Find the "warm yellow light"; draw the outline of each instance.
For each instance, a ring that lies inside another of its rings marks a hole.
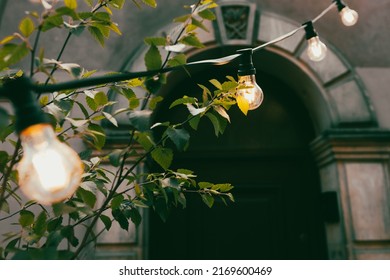
[[[348,7],[344,7],[340,12],[340,16],[342,21],[345,26],[352,26],[356,24],[358,20],[358,13],[354,10],[353,10]]]
[[[66,172],[66,168],[63,162],[59,153],[51,148],[48,148],[37,153],[32,156],[32,161],[33,167],[37,172],[37,174],[44,190],[49,192],[53,192],[60,191],[67,183],[70,180],[67,176]],[[51,163],[56,163],[56,165],[50,164]]]
[[[308,38],[308,43],[307,54],[310,60],[315,61],[320,61],[324,59],[326,55],[327,51],[327,49],[326,45],[321,42],[318,36],[316,36],[309,39]]]
[[[79,185],[83,171],[82,163],[75,151],[57,139],[51,126],[47,124],[36,124],[22,131],[20,135],[24,153],[22,159],[18,165],[19,184],[22,191],[30,198],[37,201],[42,204],[51,204],[69,198],[76,190]]]
[[[263,100],[264,96],[262,89],[257,84],[255,79],[255,75],[247,75],[245,76],[240,76],[238,81],[239,85],[237,88],[237,95],[244,97],[248,102],[249,104],[249,110],[253,110],[259,107],[261,104]]]

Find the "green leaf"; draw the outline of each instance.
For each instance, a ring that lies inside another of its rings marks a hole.
[[[154,142],[151,137],[148,133],[144,133],[136,132],[135,136],[135,140],[147,151],[149,150],[155,145]]]
[[[217,184],[215,185],[216,189],[218,189],[222,192],[227,192],[234,188],[231,184]]]
[[[30,51],[25,42],[24,41],[21,45],[11,44],[5,44],[0,50],[0,70],[2,70],[5,68],[17,63],[30,53]]]
[[[109,13],[105,12],[97,12],[92,15],[92,16],[94,20],[97,20],[101,22],[101,23],[108,24],[111,22],[111,17]]]
[[[109,28],[109,29],[113,31],[119,35],[122,35],[122,33],[119,28],[117,24],[115,23],[110,23]]]
[[[73,76],[73,77],[78,78],[80,77],[82,73],[82,69],[80,65],[73,63],[59,63],[58,66],[61,69],[66,71]]]
[[[17,38],[15,35],[11,35],[4,38],[4,39],[0,41],[1,46],[2,45],[8,43],[14,39]]]
[[[201,117],[202,116],[198,115],[192,118],[191,119],[189,122],[190,126],[196,131],[198,127]]]
[[[0,173],[4,173],[3,172],[7,164],[9,156],[7,152],[3,151],[0,151]]]
[[[10,209],[9,204],[7,201],[8,200],[3,200],[1,205],[0,206],[0,211],[2,211],[8,214],[10,213]]]
[[[162,146],[160,146],[153,150],[151,154],[153,159],[165,170],[169,168],[172,162],[173,158],[173,153],[171,149],[160,147]]]
[[[8,113],[5,109],[1,108],[0,109],[0,131],[1,131],[7,127],[9,125],[10,121],[10,117]]]
[[[204,46],[200,41],[194,34],[190,34],[183,38],[178,41],[186,45],[192,46],[198,48],[203,48]]]
[[[99,150],[101,150],[105,144],[106,138],[105,132],[103,128],[101,126],[94,124],[90,124],[88,127],[87,133],[88,132],[89,132],[93,139],[94,146]]]
[[[111,208],[114,210],[118,209],[123,201],[124,200],[124,196],[121,194],[116,196],[112,199],[111,204]]]
[[[123,212],[118,209],[112,211],[112,214],[114,218],[119,224],[122,229],[127,230],[128,230],[129,226],[129,223],[127,218],[123,213]]]
[[[166,133],[168,136],[176,146],[179,151],[183,151],[187,148],[189,144],[190,134],[184,129],[174,129],[176,128],[169,127],[166,131]]]
[[[53,212],[55,215],[56,216],[61,216],[65,214],[68,214],[77,211],[77,208],[76,208],[65,203],[57,203],[52,205],[53,211]]]
[[[193,26],[198,27],[207,32],[209,32],[209,30],[204,26],[202,22],[197,20],[194,18],[192,18],[192,25],[195,25]]]
[[[245,115],[247,115],[249,108],[249,103],[243,96],[239,95],[236,98],[237,104],[239,108],[244,114]]]
[[[218,80],[214,79],[208,81],[210,82],[210,83],[214,85],[217,89],[221,90],[223,89],[221,84]]]
[[[13,252],[15,249],[16,244],[18,243],[21,238],[19,237],[17,238],[12,240],[6,245],[5,249],[5,253],[4,254],[6,258],[9,252]]]
[[[221,106],[215,106],[213,107],[216,112],[221,116],[227,120],[229,123],[230,121],[230,117],[227,113],[225,109]]]
[[[142,0],[142,2],[151,7],[156,8],[157,6],[157,4],[155,0]]]
[[[142,220],[142,218],[137,208],[132,207],[130,210],[128,210],[130,217],[131,221],[137,226],[139,226]]]
[[[135,111],[129,114],[129,118],[130,124],[136,128],[137,130],[141,132],[146,131],[150,129],[150,123],[152,112],[151,110],[142,110],[140,111]]]
[[[214,184],[213,184],[209,182],[199,182],[198,185],[200,189],[208,189],[212,188]]]
[[[105,227],[106,230],[109,231],[112,225],[112,221],[111,220],[108,216],[104,215],[100,215],[100,217],[99,217],[103,223]]]
[[[214,202],[215,201],[213,196],[210,194],[201,194],[202,199],[205,204],[210,208],[213,206]]]
[[[79,188],[77,191],[77,193],[84,202],[86,204],[91,208],[92,208],[95,206],[96,202],[97,199],[95,194],[90,191],[86,190],[82,188]]]
[[[140,104],[140,100],[136,97],[134,98],[132,98],[128,99],[129,103],[129,107],[130,109],[134,109],[138,108]]]
[[[105,23],[95,22],[94,21],[91,25],[94,27],[98,28],[103,36],[106,38],[108,38],[110,34],[110,30],[111,30],[109,26]]]
[[[68,120],[72,125],[73,126],[77,128],[83,126],[89,122],[89,120],[83,120],[85,119],[78,120],[70,118],[66,118],[66,120]]]
[[[53,28],[60,28],[63,24],[64,21],[63,20],[62,16],[57,14],[57,15],[50,16],[44,19],[41,29],[43,33]]]
[[[182,65],[186,64],[187,60],[186,55],[182,54],[179,54],[168,60],[168,66],[173,67]]]
[[[67,226],[61,229],[61,235],[65,237],[73,247],[77,247],[79,245],[79,241],[75,236],[74,229],[75,228],[71,226]]]
[[[162,221],[166,222],[167,218],[168,218],[168,214],[169,214],[167,205],[165,199],[161,198],[157,198],[155,201],[154,206],[155,210],[162,220]]]
[[[78,5],[77,4],[77,0],[64,0],[64,4],[69,8],[74,10],[75,9],[76,9]]]
[[[218,119],[215,115],[211,113],[207,113],[206,115],[210,120],[213,125],[215,131],[215,135],[218,137],[221,132],[221,128],[220,123]]]
[[[233,195],[230,193],[225,194],[227,195],[231,202],[235,202]]]
[[[149,45],[160,46],[165,46],[167,43],[167,41],[165,37],[149,37],[144,39],[144,42]]]
[[[154,98],[150,99],[149,103],[149,107],[152,111],[153,110],[157,107],[157,104],[163,100],[163,97],[161,96],[155,96],[157,97],[152,97]]]
[[[106,112],[102,112],[106,119],[111,122],[114,126],[118,127],[118,123],[116,119],[110,114]]]
[[[33,32],[35,28],[35,26],[33,21],[30,17],[26,17],[20,22],[19,27],[19,29],[21,32],[25,37],[29,37]]]
[[[56,230],[61,226],[63,221],[63,217],[61,215],[60,217],[52,219],[49,222],[48,220],[47,230],[50,232],[52,232]]]
[[[124,151],[119,149],[117,149],[115,150],[109,154],[109,160],[112,166],[117,167],[120,165],[121,159],[124,153]]]
[[[178,17],[173,20],[173,22],[181,22],[183,23],[187,21],[191,16],[191,14],[186,14],[188,15],[185,15]]]
[[[103,92],[101,92],[103,91],[99,92],[94,96],[94,100],[98,106],[103,106],[107,104],[108,103],[108,99],[107,95]]]
[[[99,42],[102,47],[104,47],[105,43],[105,39],[103,34],[100,29],[94,26],[90,26],[89,25],[88,30],[94,39]]]
[[[178,105],[183,104],[192,104],[196,102],[197,100],[196,98],[192,97],[185,96],[182,98],[180,98],[176,100],[170,105],[169,109],[170,109]]]
[[[227,81],[222,84],[222,89],[225,91],[229,91],[236,88],[238,85],[238,83],[234,81]]]
[[[209,20],[215,20],[216,18],[215,14],[211,11],[207,9],[205,10],[204,10],[198,13],[198,15],[204,19]]]
[[[33,230],[35,231],[33,232],[39,236],[43,236],[44,232],[45,233],[47,225],[46,220],[47,222],[47,216],[45,212],[43,210],[38,216],[34,224]]]
[[[95,101],[95,100],[88,96],[86,96],[86,102],[88,106],[91,110],[96,111],[98,107]]]
[[[199,108],[195,108],[192,104],[186,104],[189,111],[192,116],[195,116],[200,114],[206,112],[208,108],[206,107]]]
[[[147,68],[147,70],[156,70],[161,68],[162,64],[162,60],[161,55],[158,49],[155,45],[151,45],[145,56],[144,61],[145,59],[145,64]]]
[[[32,225],[34,223],[34,219],[35,217],[33,213],[29,211],[25,210],[23,210],[20,212],[19,223],[22,227],[26,227]]]

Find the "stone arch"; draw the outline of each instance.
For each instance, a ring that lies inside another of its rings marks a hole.
[[[334,46],[322,38],[328,48],[327,58],[320,62],[311,62],[306,55],[306,43],[303,30],[292,37],[264,49],[261,56],[255,54],[254,59],[259,59],[260,70],[273,75],[283,81],[295,90],[309,111],[318,135],[329,129],[342,128],[377,127],[377,119],[369,97],[361,80],[354,69]],[[270,41],[299,27],[297,23],[275,14],[257,10],[256,5],[245,0],[226,0],[220,2],[216,11],[217,19],[214,23],[207,26],[210,32],[201,31],[199,34],[200,40],[208,49],[223,46],[253,46]],[[143,55],[147,49],[140,49],[136,54],[132,54],[123,65],[122,70],[133,71],[138,71],[144,67]],[[229,11],[240,9],[244,15],[241,19],[240,30],[229,24]],[[186,53],[189,57],[206,49],[187,48]],[[168,25],[160,30],[157,34],[170,29],[172,25]]]
[[[329,259],[362,259],[390,258],[390,236],[388,214],[384,209],[388,209],[389,197],[382,195],[389,187],[390,133],[378,127],[377,118],[369,96],[360,78],[353,67],[334,46],[322,38],[328,47],[328,54],[324,61],[315,63],[310,61],[305,53],[306,44],[303,31],[288,39],[268,47],[254,56],[258,69],[276,77],[294,90],[309,112],[317,137],[311,144],[312,154],[316,159],[319,168],[321,189],[324,199],[325,221]],[[243,0],[221,0],[216,11],[218,21],[206,25],[210,32],[200,32],[198,36],[207,49],[229,46],[242,47],[254,46],[272,40],[297,28],[300,24],[275,14],[257,10],[256,4]],[[121,70],[138,71],[144,67],[143,59],[146,49],[141,48],[127,59]],[[229,28],[236,28],[228,24],[229,18],[224,18],[225,14],[234,9],[240,9],[244,16],[238,20],[243,25],[229,35]],[[190,57],[205,50],[186,48],[186,54]],[[111,136],[120,142],[120,130]],[[172,29],[170,25],[155,34]],[[126,124],[126,118],[119,122]]]

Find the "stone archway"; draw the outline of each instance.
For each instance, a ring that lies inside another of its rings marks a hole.
[[[268,48],[264,54],[255,55],[254,59],[258,60],[258,69],[279,79],[292,88],[308,110],[314,125],[317,137],[311,144],[312,154],[317,159],[321,182],[329,258],[334,259],[363,259],[390,258],[390,225],[389,220],[390,212],[389,169],[390,133],[377,127],[376,115],[364,86],[354,69],[331,44],[325,41],[329,50],[327,58],[319,63],[312,63],[304,52],[306,45],[303,33]],[[243,0],[220,1],[217,11],[218,23],[208,26],[210,33],[200,33],[201,40],[209,49],[217,46],[247,46],[269,41],[298,27],[297,23],[273,14],[256,10],[256,5]],[[136,71],[142,68],[143,62],[141,53],[147,50],[140,50],[135,59],[124,65],[123,70]],[[243,16],[236,19],[229,17],[229,11],[241,10]],[[230,33],[229,29],[234,28],[234,20],[240,20],[241,28]],[[187,49],[187,53],[190,57],[204,50]]]

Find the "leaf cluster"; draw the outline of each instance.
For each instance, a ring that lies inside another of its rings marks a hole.
[[[197,193],[208,208],[213,206],[215,199],[220,199],[227,204],[234,201],[231,184],[215,184],[207,182],[197,182],[195,172],[185,169],[171,170],[176,151],[184,151],[189,147],[191,131],[196,131],[201,120],[211,121],[216,136],[222,135],[230,121],[228,111],[236,102],[237,81],[231,76],[222,82],[212,79],[208,85],[199,85],[202,98],[184,96],[174,101],[170,107],[185,106],[188,111],[188,117],[177,123],[153,123],[152,113],[163,99],[157,92],[166,81],[164,74],[124,81],[119,83],[98,85],[85,89],[67,90],[39,96],[39,103],[50,119],[59,139],[65,142],[81,140],[85,148],[78,153],[84,164],[84,173],[79,188],[73,196],[50,207],[44,207],[32,201],[26,203],[17,194],[17,174],[14,167],[22,156],[20,144],[12,137],[14,116],[0,108],[0,141],[14,147],[14,152],[0,151],[0,172],[4,174],[0,179],[0,224],[17,217],[17,230],[6,234],[0,247],[0,258],[29,259],[65,259],[78,258],[89,243],[93,243],[116,222],[123,230],[129,230],[131,222],[137,226],[142,222],[143,208],[153,208],[165,222],[172,207],[186,207],[188,193]],[[4,38],[0,43],[0,71],[19,62],[30,53],[32,57],[31,76],[41,72],[47,76],[47,83],[56,81],[52,75],[57,71],[66,71],[72,78],[85,79],[95,75],[96,70],[86,70],[77,63],[62,62],[59,58],[46,58],[43,47],[37,54],[40,33],[65,28],[70,36],[80,36],[86,29],[102,47],[112,32],[121,35],[120,29],[112,20],[113,10],[125,8],[125,0],[85,0],[91,10],[81,12],[77,0],[67,0],[57,3],[63,6],[56,6],[51,1],[41,0],[43,12],[29,12],[19,25],[19,32]],[[211,0],[202,0],[191,6],[186,7],[186,14],[175,19],[178,27],[164,37],[145,38],[148,49],[144,58],[147,70],[161,70],[165,67],[184,65],[186,61],[185,47],[202,47],[196,31],[207,31],[206,21],[216,19],[212,10],[217,4]],[[121,126],[124,118],[127,122],[128,136],[122,144],[112,149],[107,143],[107,130]],[[159,173],[144,173],[140,166],[149,160],[159,166]],[[133,4],[140,8],[144,5],[154,8],[158,5],[155,0],[132,0]],[[21,209],[12,213],[9,204],[17,202]],[[96,226],[99,222],[103,230],[95,233]],[[85,233],[80,236],[79,227],[86,227]],[[27,72],[21,68],[16,77]],[[119,100],[118,96],[123,100],[120,104],[113,100]]]

